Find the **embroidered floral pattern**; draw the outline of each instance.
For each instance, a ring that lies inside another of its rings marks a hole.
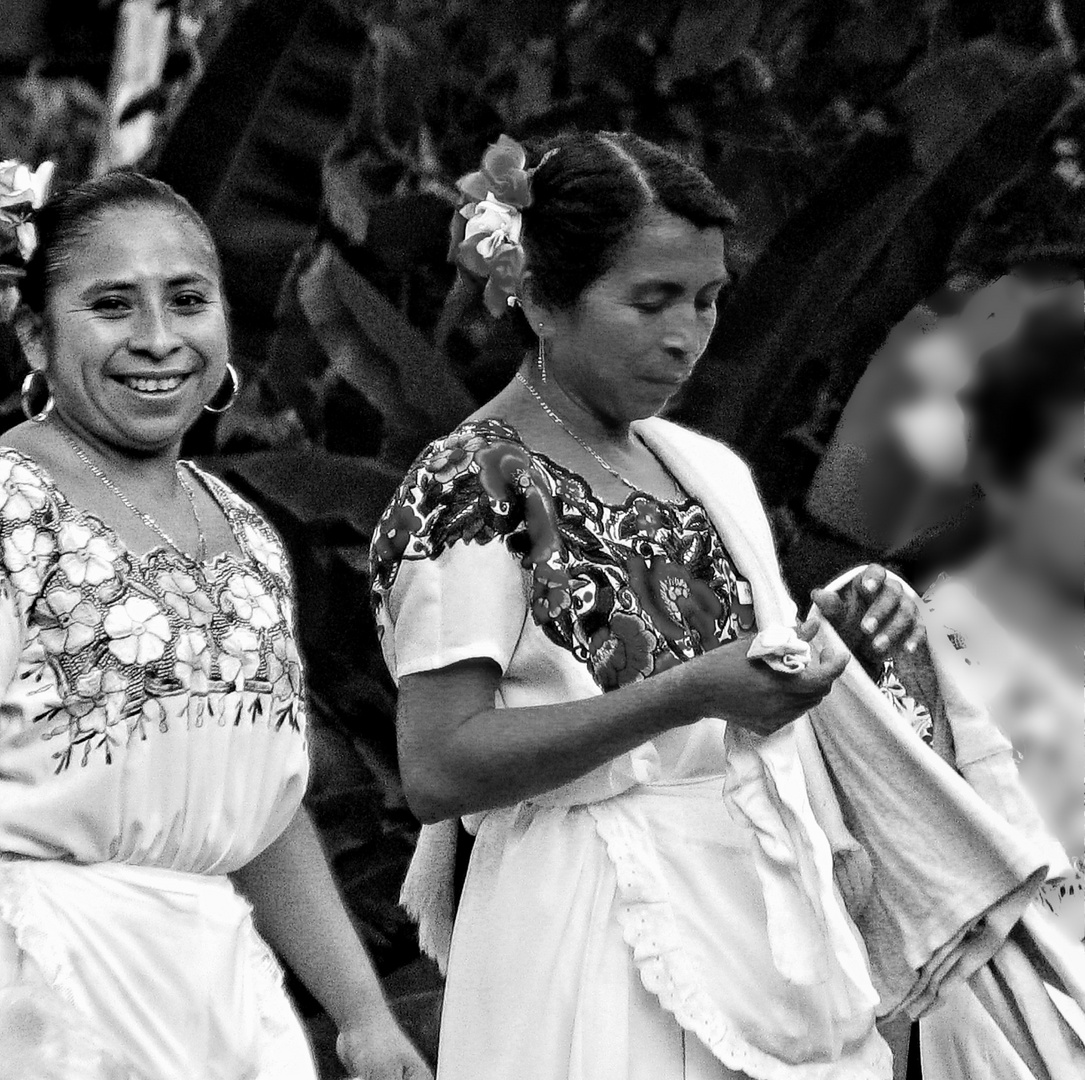
[[[905,719],[924,742],[931,746],[933,739],[933,720],[929,709],[924,703],[908,693],[897,674],[892,660],[884,662],[883,672],[877,682],[878,688],[901,716]]]
[[[12,521],[27,521],[35,511],[41,510],[45,506],[46,497],[31,471],[24,466],[5,458],[0,458],[0,513]]]
[[[489,419],[464,425],[423,452],[387,509],[375,533],[371,552],[375,603],[379,611],[404,561],[436,558],[455,543],[503,543],[531,575],[532,617],[549,638],[585,664],[603,690],[615,689],[707,651],[753,627],[752,618],[740,626],[736,598],[738,576],[703,508],[693,500],[674,505],[637,492],[619,507],[596,499],[584,479],[525,447],[512,427]]]
[[[198,728],[212,714],[221,723],[259,722],[303,731],[302,671],[290,624],[292,585],[281,542],[262,518],[213,477],[204,477],[237,536],[242,555],[223,555],[201,565],[163,547],[135,558],[105,525],[68,504],[34,462],[11,449],[0,450],[0,595],[16,604],[27,620],[27,643],[20,661],[24,671],[51,672],[60,700],[34,717],[45,739],[56,740],[57,771],[98,760],[108,765],[129,741],[167,732],[179,715]]]

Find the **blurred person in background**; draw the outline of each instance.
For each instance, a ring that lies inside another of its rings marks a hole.
[[[23,224],[30,251],[16,317],[32,369],[22,388],[27,422],[5,433],[0,453],[0,1010],[0,1071],[18,1061],[18,1079],[304,1080],[316,1074],[304,1032],[286,997],[279,965],[255,929],[253,918],[339,1025],[339,1053],[351,1076],[391,1080],[431,1075],[393,1019],[365,950],[344,907],[302,801],[308,773],[305,685],[295,641],[293,579],[281,541],[263,517],[220,481],[178,457],[182,438],[205,409],[225,409],[236,392],[218,256],[203,219],[164,183],[118,172],[85,182],[50,199]]]
[[[1041,957],[1030,953],[1035,970],[1047,984],[1047,972],[1068,963],[1080,971],[1085,923],[1082,796],[1085,773],[1085,723],[1083,717],[1082,553],[1085,546],[1085,498],[1083,494],[1083,310],[1080,282],[1072,301],[1032,305],[1010,336],[983,355],[962,398],[969,416],[972,468],[983,490],[989,537],[987,546],[955,575],[941,577],[927,594],[929,634],[948,637],[959,664],[959,676],[985,704],[1014,749],[1022,780],[1069,859],[1074,871],[1047,882],[1035,904],[1059,936],[1039,935]],[[1072,1039],[1043,1002],[1029,1006],[1028,971],[1018,989],[1017,1023],[1006,1010],[997,1024],[966,987],[920,1024],[925,1080],[967,1080],[980,1075],[1001,1079],[1055,1075],[1073,1065]],[[1082,1020],[1050,986],[1035,982],[1031,990],[1051,996],[1066,1024]],[[1045,1012],[1051,1024],[1032,1026]]]

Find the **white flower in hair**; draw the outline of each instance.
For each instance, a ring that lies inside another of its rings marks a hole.
[[[519,245],[522,231],[522,216],[518,209],[495,198],[492,193],[488,193],[487,198],[476,203],[472,214],[467,221],[465,240],[469,241],[476,237],[480,238],[474,248],[483,259],[491,259],[507,245]]]
[[[33,172],[24,164],[13,159],[0,162],[0,222],[13,227],[21,259],[25,262],[31,257],[37,242],[37,231],[30,219],[32,211],[38,209],[46,200],[55,168],[54,163],[50,161],[42,162]]]

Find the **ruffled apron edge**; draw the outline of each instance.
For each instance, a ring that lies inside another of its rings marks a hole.
[[[0,857],[0,931],[4,926],[11,927],[16,947],[36,965],[49,987],[71,1007],[84,1016],[76,988],[78,981],[62,947],[46,926],[41,925],[33,913],[41,907],[33,901],[40,886],[30,871],[36,860],[8,859]],[[254,978],[254,995],[261,1026],[267,1038],[277,1038],[285,1034],[289,1025],[299,1022],[286,994],[284,972],[270,947],[259,934],[253,921],[251,904],[231,884],[231,899],[246,911],[239,956],[244,958]],[[127,869],[137,875],[146,868],[124,866],[120,864],[90,864],[85,869],[97,866],[117,876],[125,876]],[[76,870],[85,868],[72,865]]]
[[[676,922],[661,871],[645,851],[638,856],[638,839],[613,806],[603,803],[587,807],[616,874],[618,895],[623,907],[617,919],[643,985],[684,1029],[695,1035],[726,1067],[743,1072],[756,1080],[888,1080],[892,1073],[892,1052],[874,1027],[858,1051],[839,1061],[795,1064],[782,1061],[751,1045],[730,1023],[699,984],[678,937]]]
[[[47,929],[36,922],[34,916],[33,892],[37,887],[19,861],[0,859],[0,924],[11,928],[17,949],[35,963],[51,989],[55,990],[72,1008],[78,1008],[74,972],[64,956],[64,951]]]

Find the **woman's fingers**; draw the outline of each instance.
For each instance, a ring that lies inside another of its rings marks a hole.
[[[840,594],[826,589],[812,589],[811,599],[821,613],[834,624],[845,614],[845,601]]]
[[[883,569],[883,580],[876,593],[870,595],[867,590],[868,571],[864,571],[861,587],[865,595],[873,596],[863,615],[861,622],[861,628],[871,642],[875,641],[883,634],[895,615],[903,597],[902,589],[896,582],[885,581]]]
[[[824,678],[828,680],[831,685],[844,671],[850,659],[848,652],[835,650],[830,647],[822,650],[818,657],[818,665]]]
[[[921,620],[918,622],[905,642],[903,648],[906,653],[914,653],[926,638],[926,630]]]
[[[821,625],[820,619],[816,615],[801,623],[797,630],[797,636],[802,640],[808,642],[812,641],[820,629]]]
[[[902,598],[892,618],[882,624],[871,644],[875,654],[880,657],[887,656],[911,636],[917,625],[918,613],[914,603],[908,599]]]
[[[877,564],[870,564],[859,574],[859,586],[864,597],[868,599],[876,596],[887,580],[887,572],[885,568]]]
[[[795,686],[802,697],[812,705],[823,699],[831,689],[833,684],[845,669],[850,658],[848,653],[827,648],[815,655],[811,664],[799,675],[787,677],[802,680]]]

